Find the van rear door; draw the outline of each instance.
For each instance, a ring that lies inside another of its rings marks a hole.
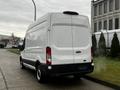
[[[90,30],[88,20],[86,17],[74,16],[72,16],[72,25],[73,39],[73,46],[74,58],[74,62],[77,63],[86,63],[91,61],[91,49],[90,34]]]
[[[60,17],[58,16],[56,16],[60,18],[58,18],[56,19],[58,20],[54,20],[52,27],[52,31],[51,29],[52,35],[51,34],[52,38],[52,46],[51,44],[52,52],[52,64],[70,64],[74,62],[73,57],[73,50],[72,41],[72,37],[71,22],[71,16],[67,15],[66,15],[61,16],[60,14]]]

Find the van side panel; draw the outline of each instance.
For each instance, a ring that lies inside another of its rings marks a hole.
[[[21,56],[25,59],[30,61],[34,63],[38,60],[41,62],[39,63],[45,63],[46,57],[46,47],[48,43],[48,34],[47,36],[48,32],[48,22],[49,21],[46,20],[42,21],[42,22],[38,24],[34,27],[31,29],[27,31],[26,38],[25,50],[21,53],[23,53],[22,55],[24,56]]]

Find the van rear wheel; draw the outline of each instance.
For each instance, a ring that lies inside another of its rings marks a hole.
[[[36,71],[36,77],[39,83],[45,83],[46,81],[46,77],[45,72],[40,69],[40,67],[39,65]]]

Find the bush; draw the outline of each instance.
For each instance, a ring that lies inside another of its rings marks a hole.
[[[105,34],[101,33],[98,45],[99,49],[99,55],[104,56],[106,56],[106,44],[105,40],[104,35]]]
[[[110,53],[111,57],[117,57],[119,55],[120,51],[120,46],[118,38],[117,33],[114,33],[114,34],[111,45]]]
[[[94,33],[92,36],[92,48],[93,56],[96,56],[97,46],[97,41]]]

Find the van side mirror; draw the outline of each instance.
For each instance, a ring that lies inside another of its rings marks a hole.
[[[23,51],[25,47],[25,37],[23,41],[24,42],[19,43],[19,46],[18,47],[20,51]]]
[[[19,45],[18,47],[20,51],[23,51],[24,50],[24,46],[23,45]]]

